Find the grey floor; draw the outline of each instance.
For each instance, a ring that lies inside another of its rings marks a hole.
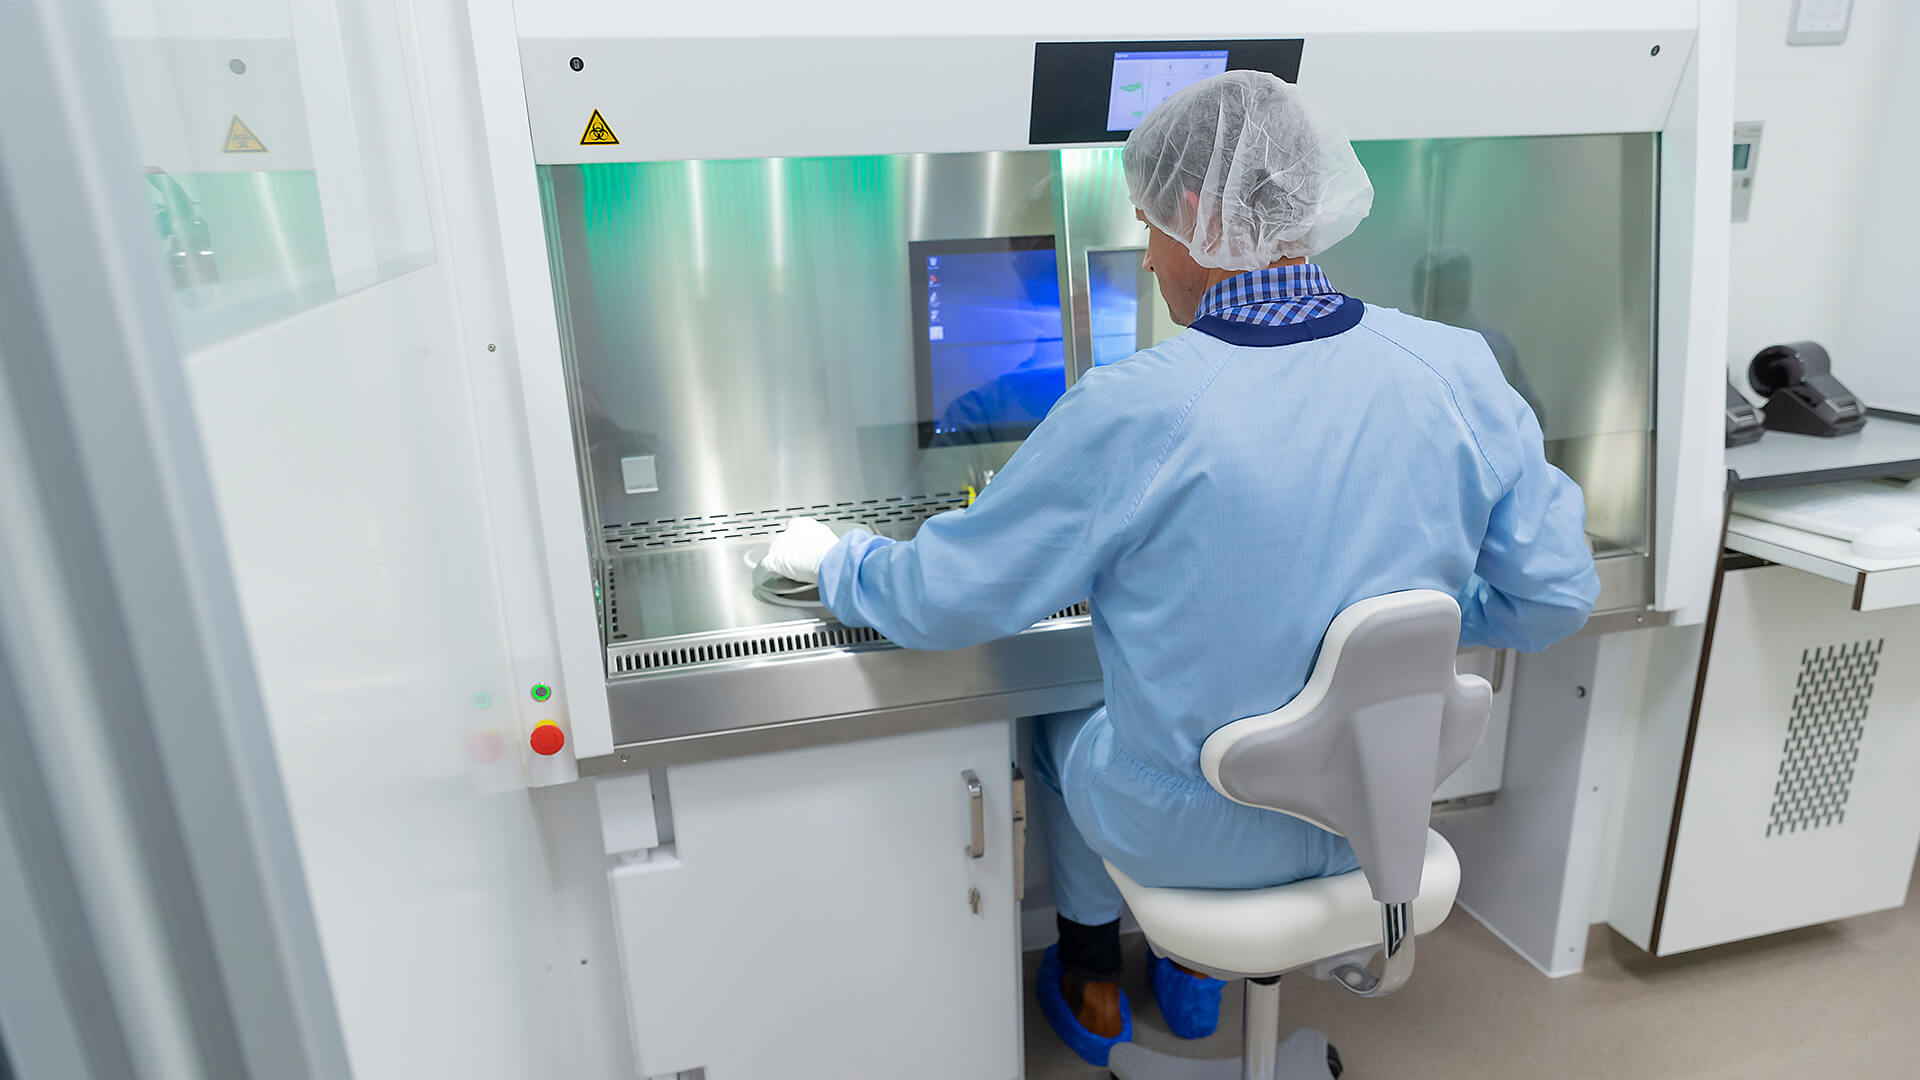
[[[1904,909],[1667,959],[1652,959],[1606,929],[1593,931],[1584,975],[1547,980],[1472,919],[1457,912],[1439,931],[1421,939],[1416,973],[1409,987],[1384,1001],[1360,1001],[1332,985],[1298,977],[1283,985],[1284,1030],[1310,1025],[1326,1031],[1346,1059],[1348,1080],[1402,1078],[1517,1080],[1646,1077],[1667,1080],[1804,1080],[1811,1077],[1920,1078],[1920,902]],[[1143,942],[1129,938],[1127,992],[1133,1004],[1137,1039],[1147,1045],[1206,1058],[1238,1053],[1238,988],[1230,988],[1221,1030],[1209,1039],[1186,1043],[1167,1034],[1144,980]],[[1059,1043],[1036,1008],[1026,1009],[1027,1080],[1105,1078],[1106,1071],[1086,1066]],[[1026,957],[1029,987],[1039,953]]]

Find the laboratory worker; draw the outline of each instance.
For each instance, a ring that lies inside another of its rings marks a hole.
[[[1104,708],[1040,718],[1035,725],[1036,810],[1048,843],[1061,940],[1045,954],[1035,992],[1053,1029],[1095,1065],[1133,1031],[1129,1002],[1119,988],[1121,896],[1102,866],[1104,858],[1144,886],[1249,889],[1354,870],[1358,864],[1348,842],[1303,820],[1227,801],[1202,776],[1201,743],[1221,725],[1283,706],[1304,687],[1324,632],[1341,609],[1368,597],[1409,589],[1441,589],[1459,600],[1463,643],[1539,651],[1582,627],[1599,593],[1580,489],[1544,458],[1542,431],[1481,335],[1346,296],[1311,259],[1353,231],[1371,210],[1372,186],[1344,133],[1291,85],[1266,73],[1234,71],[1187,87],[1153,110],[1127,140],[1122,158],[1131,198],[1146,229],[1146,261],[1181,334],[1078,378],[972,506],[930,518],[908,542],[796,519],[770,548],[765,569],[819,585],[823,603],[846,625],[872,628],[906,649],[953,650],[1012,634],[1085,599],[1104,678]],[[1169,1028],[1186,1038],[1207,1035],[1218,1022],[1222,983],[1155,958],[1149,982]]]

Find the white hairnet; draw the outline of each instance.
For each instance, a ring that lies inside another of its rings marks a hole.
[[[1153,225],[1184,243],[1200,266],[1234,270],[1258,269],[1285,258],[1314,256],[1350,234],[1370,212],[1374,189],[1343,130],[1290,84],[1265,72],[1233,71],[1185,87],[1149,113],[1126,141],[1122,159],[1133,203]]]

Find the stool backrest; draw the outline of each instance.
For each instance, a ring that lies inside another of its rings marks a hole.
[[[1201,762],[1210,784],[1234,801],[1299,817],[1350,839],[1376,899],[1385,904],[1409,904],[1419,893],[1434,791],[1473,754],[1484,737],[1491,709],[1491,688],[1483,677],[1455,673],[1461,614],[1454,598],[1434,590],[1415,590],[1369,598],[1344,609],[1329,627],[1308,684],[1291,702],[1274,712],[1232,722],[1214,732],[1204,743]]]

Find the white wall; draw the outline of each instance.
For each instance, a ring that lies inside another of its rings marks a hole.
[[[1915,198],[1920,169],[1920,69],[1911,59],[1920,53],[1920,3],[1905,0],[1905,23],[1891,36],[1894,54],[1908,61],[1895,67],[1888,89],[1875,144],[1859,226],[1859,240],[1843,311],[1849,320],[1836,339],[1846,359],[1845,382],[1870,405],[1920,413],[1920,347],[1915,338],[1915,315],[1920,313],[1920,198]]]
[[[1785,40],[1793,0],[1742,0],[1739,10],[1735,121],[1765,123],[1749,221],[1733,225],[1729,313],[1729,366],[1738,387],[1747,390],[1745,372],[1752,355],[1769,344],[1811,338],[1832,351],[1836,373],[1871,404],[1880,404],[1857,382],[1868,362],[1854,352],[1847,330],[1856,251],[1866,221],[1862,210],[1886,135],[1903,117],[1887,110],[1895,57],[1914,53],[1897,47],[1903,21],[1912,43],[1912,0],[1855,0],[1848,41],[1839,46],[1787,46]],[[1910,297],[1920,279],[1920,268],[1908,261],[1903,268]],[[1920,77],[1904,75],[1910,101],[1920,105]],[[1903,114],[1908,133],[1914,131],[1911,108]]]

